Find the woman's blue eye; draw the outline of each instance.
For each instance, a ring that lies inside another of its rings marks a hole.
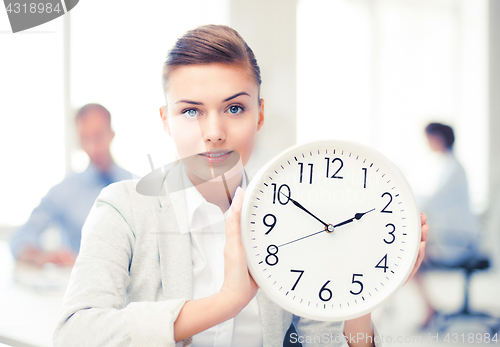
[[[229,108],[229,112],[232,114],[236,114],[240,113],[243,109],[239,106],[232,106]]]
[[[191,118],[193,118],[197,116],[198,115],[198,111],[194,109],[189,109],[184,112],[185,115]]]

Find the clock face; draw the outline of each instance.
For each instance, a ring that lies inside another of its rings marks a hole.
[[[242,238],[250,271],[257,284],[273,301],[294,314],[316,320],[337,321],[355,318],[371,311],[406,281],[415,263],[420,242],[420,219],[418,209],[408,183],[396,167],[380,153],[359,144],[336,141],[322,141],[296,146],[281,154],[260,170],[247,189],[242,210]]]

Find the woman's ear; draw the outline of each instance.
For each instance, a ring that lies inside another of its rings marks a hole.
[[[262,127],[264,123],[264,99],[260,99],[259,113],[257,127],[257,131],[259,131]]]
[[[170,127],[168,121],[167,115],[166,106],[161,106],[160,109],[159,107],[160,115],[163,125],[164,130],[168,133],[169,136],[171,136]]]

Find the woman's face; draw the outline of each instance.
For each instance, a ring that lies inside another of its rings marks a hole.
[[[159,109],[165,129],[173,138],[179,158],[183,161],[191,179],[193,174],[204,180],[208,180],[227,172],[239,162],[239,171],[248,161],[253,149],[257,131],[262,127],[264,120],[263,99],[259,106],[258,91],[258,86],[247,68],[237,65],[213,63],[209,64],[180,66],[171,72],[166,89],[166,107]]]
[[[426,134],[430,148],[434,151],[439,152],[445,153],[447,151],[446,147],[443,142],[442,138],[436,135],[435,135],[427,133]]]

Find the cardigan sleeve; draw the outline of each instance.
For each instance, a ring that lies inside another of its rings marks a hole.
[[[54,346],[175,346],[173,327],[175,321],[186,299],[177,299],[154,302],[132,302],[127,304],[127,288],[130,282],[130,265],[132,261],[135,241],[134,225],[130,195],[124,182],[120,182],[105,188],[97,199],[82,230],[82,240],[80,252],[73,269],[63,303],[61,316],[53,336]]]

